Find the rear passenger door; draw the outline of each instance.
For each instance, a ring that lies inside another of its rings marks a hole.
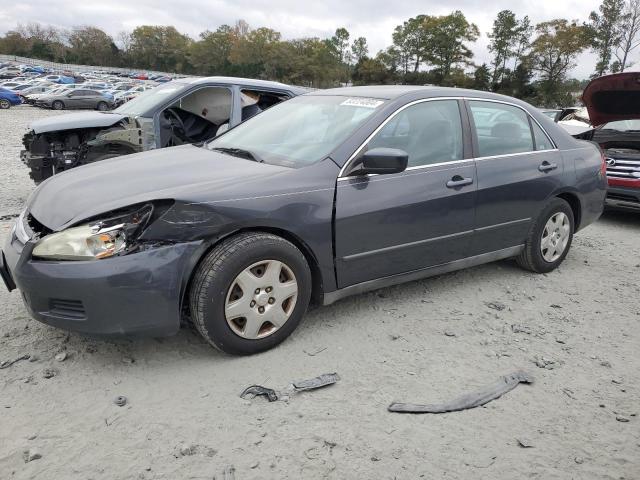
[[[388,119],[354,156],[353,162],[368,149],[383,147],[400,149],[408,153],[408,168],[402,173],[383,175],[359,175],[340,177],[337,183],[335,221],[335,247],[337,280],[340,288],[374,279],[439,265],[466,257],[472,244],[475,202],[476,180],[475,165],[469,150],[468,128],[463,126],[460,110],[462,103],[456,100],[444,99],[417,102],[403,107]]]
[[[531,224],[554,191],[558,188],[563,171],[562,159],[556,147],[540,126],[524,109],[512,104],[481,100],[468,100],[467,105],[472,127],[478,182],[475,234],[473,250],[474,255],[498,250],[523,244]]]

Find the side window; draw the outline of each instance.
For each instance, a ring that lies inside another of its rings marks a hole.
[[[400,149],[406,151],[409,156],[408,166],[419,166],[463,159],[463,143],[461,119],[457,100],[437,100],[418,103],[405,109],[393,117],[368,143],[367,149],[383,147]]]
[[[242,122],[274,105],[283,101],[289,98],[288,94],[252,89],[241,89]]]
[[[549,139],[542,129],[538,125],[538,124],[533,121],[531,123],[534,135],[536,151],[553,149],[554,147]]]
[[[483,101],[469,101],[470,109],[474,120],[478,143],[480,157],[529,152],[535,150],[527,113],[519,108],[509,105]]]

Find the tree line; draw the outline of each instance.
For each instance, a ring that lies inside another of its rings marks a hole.
[[[447,15],[421,15],[408,19],[393,30],[392,45],[372,55],[365,37],[352,38],[347,29],[339,27],[330,38],[313,37],[285,40],[278,31],[266,27],[252,28],[243,20],[200,33],[196,40],[170,26],[143,25],[113,37],[95,26],[81,26],[68,30],[32,23],[18,26],[0,37],[0,53],[23,56],[64,63],[87,64],[202,75],[225,75],[268,79],[321,88],[347,84],[428,84],[469,88],[499,92],[546,106],[563,106],[575,103],[574,93],[580,91],[584,83],[568,77],[581,53],[590,50],[598,57],[592,76],[623,71],[631,65],[631,55],[640,44],[640,0],[603,0],[598,10],[591,12],[586,21],[554,19],[533,25],[527,15],[520,18],[510,10],[499,11],[488,35],[491,62],[477,65],[470,47],[481,35],[480,29],[457,10]]]

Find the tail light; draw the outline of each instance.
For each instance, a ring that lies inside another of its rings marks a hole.
[[[603,149],[601,147],[600,149],[600,153],[602,162],[601,161],[600,175],[606,177],[607,165],[607,160]]]

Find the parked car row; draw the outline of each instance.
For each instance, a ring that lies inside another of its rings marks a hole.
[[[61,109],[86,109],[109,110],[125,103],[145,91],[172,80],[168,75],[146,74],[135,72],[128,74],[101,71],[63,72],[51,72],[41,67],[33,66],[0,64],[0,87],[18,95],[21,102],[43,108]],[[0,104],[1,108],[8,108],[19,103],[8,99]]]

